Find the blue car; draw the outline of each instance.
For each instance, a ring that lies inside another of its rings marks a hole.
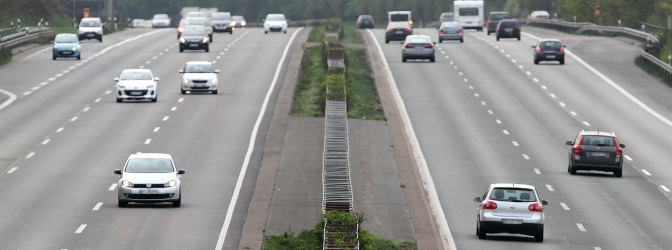
[[[52,48],[53,54],[52,59],[55,60],[59,57],[73,57],[80,61],[81,55],[81,43],[78,38],[79,37],[75,34],[64,33],[56,35],[55,39],[51,42],[53,45],[53,50]]]

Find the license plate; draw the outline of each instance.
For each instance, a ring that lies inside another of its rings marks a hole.
[[[502,219],[502,223],[505,224],[522,224],[523,222],[523,220],[521,219]]]
[[[188,46],[193,47],[197,47],[200,45],[196,44],[191,44]]]
[[[93,34],[87,34],[88,37],[93,37],[95,35]]]
[[[472,22],[471,21],[467,21],[466,24],[472,24]]]
[[[505,28],[505,32],[512,32],[513,30],[513,28]]]
[[[588,154],[592,157],[608,157],[608,153],[604,152],[591,152]]]
[[[142,95],[142,92],[140,91],[131,91],[130,94],[133,95]]]
[[[547,55],[546,58],[550,59],[554,59],[555,57],[555,55]]]
[[[196,83],[195,86],[198,87],[205,87],[205,83]]]
[[[158,194],[158,190],[154,189],[140,189],[139,192],[141,194]]]
[[[403,31],[395,31],[395,34],[403,34]]]
[[[72,51],[63,51],[62,54],[67,55],[73,54],[72,53]]]

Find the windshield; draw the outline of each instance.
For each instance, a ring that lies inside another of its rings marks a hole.
[[[211,15],[211,20],[230,20],[231,18],[232,17],[228,14],[219,13],[215,13]]]
[[[174,172],[174,168],[170,160],[166,158],[131,158],[127,163],[125,170],[125,172],[130,173],[167,173]]]
[[[285,20],[284,16],[280,15],[269,15],[266,19],[266,21],[285,21]]]
[[[118,79],[123,80],[153,80],[152,77],[151,73],[146,71],[123,71]]]
[[[154,16],[153,19],[159,20],[160,19],[164,19],[162,20],[169,19],[169,17],[167,15],[163,14],[164,15],[158,14]]]
[[[78,39],[76,35],[72,34],[70,35],[57,35],[55,38],[55,43],[77,43],[78,41]]]
[[[392,22],[405,21],[409,21],[409,15],[407,14],[391,14],[390,17],[390,21]]]
[[[205,29],[198,27],[193,27],[191,28],[185,28],[183,32],[182,31],[182,35],[187,36],[205,36],[207,32],[206,31]]]
[[[80,24],[80,27],[99,27],[101,25],[99,21],[97,20],[82,20]]]
[[[187,64],[185,68],[185,73],[211,73],[213,72],[213,68],[211,64],[205,64],[201,63],[199,64]]]

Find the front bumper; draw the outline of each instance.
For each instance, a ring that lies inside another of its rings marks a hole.
[[[186,91],[197,92],[206,92],[217,91],[218,89],[218,84],[207,80],[190,80],[190,81],[186,83],[182,82],[182,90]]]
[[[463,35],[455,34],[442,34],[444,35],[439,35],[439,39],[442,40],[463,40]]]
[[[160,187],[156,188],[136,187],[124,187],[120,185],[118,191],[118,197],[120,201],[130,202],[147,203],[168,202],[172,202],[176,201],[180,199],[180,184],[173,187]]]
[[[66,49],[53,49],[52,52],[53,56],[58,57],[69,57],[73,58],[80,57],[81,53],[79,49],[78,50]]]
[[[188,41],[184,43],[180,43],[180,45],[179,45],[181,50],[203,50],[208,48],[208,43],[200,42],[202,41],[196,42],[190,42]]]
[[[117,99],[141,100],[144,99],[156,99],[156,90],[155,88],[147,89],[127,89],[117,88]]]

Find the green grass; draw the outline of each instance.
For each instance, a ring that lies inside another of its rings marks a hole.
[[[12,56],[11,49],[9,49],[4,47],[0,47],[0,65],[3,65],[10,62],[12,58]]]
[[[353,25],[344,25],[344,37],[342,38],[342,42],[345,43],[351,43],[364,44],[363,39],[359,30]]]
[[[318,26],[313,27],[311,33],[310,33],[308,38],[308,42],[313,42],[322,43],[324,40],[325,25],[320,25]]]
[[[348,118],[375,120],[385,120],[385,118],[372,75],[366,49],[349,48],[345,46],[346,70],[346,77],[348,105]]]
[[[315,47],[311,47],[306,49],[303,56],[301,69],[299,76],[299,80],[294,98],[292,114],[299,116],[324,116],[324,87],[323,83],[326,78],[326,63],[323,59],[320,45]]]

